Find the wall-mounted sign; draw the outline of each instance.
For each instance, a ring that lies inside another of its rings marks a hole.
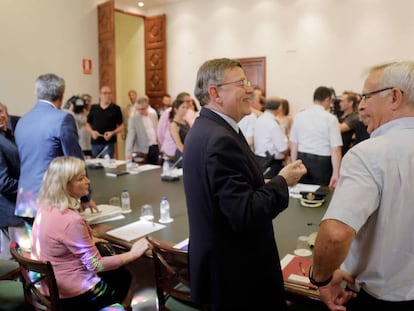
[[[90,59],[82,59],[82,64],[83,74],[88,74],[88,75],[92,74],[92,60]]]

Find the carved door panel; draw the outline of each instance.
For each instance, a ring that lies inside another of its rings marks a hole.
[[[99,71],[100,87],[105,85],[110,87],[113,93],[112,96],[113,100],[116,99],[116,90],[115,52],[115,38],[114,9],[114,0],[110,0],[98,6],[98,31],[99,53]]]
[[[166,76],[167,63],[166,62],[166,15],[159,15],[161,16],[147,17],[145,19],[145,68],[146,92],[150,99],[150,104],[154,109],[158,109],[161,105],[161,100],[167,89]]]
[[[241,63],[247,77],[251,82],[252,86],[256,86],[260,87],[263,91],[263,95],[266,95],[266,57],[256,57],[254,58],[243,58],[235,59]]]
[[[114,0],[110,0],[98,6],[98,33],[99,55],[99,87],[108,86],[112,89],[112,100],[116,100],[116,82],[115,59],[115,24],[114,17],[115,11],[114,4]],[[115,158],[119,157],[118,142],[115,146]],[[120,139],[120,135],[118,135],[118,140]]]

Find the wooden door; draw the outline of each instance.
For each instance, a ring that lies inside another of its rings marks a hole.
[[[260,87],[263,91],[263,95],[266,96],[266,57],[256,57],[252,58],[243,58],[235,59],[241,63],[247,77],[251,82],[253,87]]]
[[[167,63],[166,62],[166,15],[159,15],[161,16],[145,17],[145,69],[146,89],[146,93],[149,97],[151,106],[157,110],[161,105],[162,98],[167,89],[166,74]]]

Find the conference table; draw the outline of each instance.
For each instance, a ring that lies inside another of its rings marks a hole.
[[[170,182],[161,180],[161,168],[157,168],[141,172],[137,174],[127,174],[114,177],[107,176],[104,169],[88,169],[88,175],[91,180],[92,197],[97,204],[108,204],[110,197],[119,196],[123,190],[127,189],[130,194],[132,213],[124,214],[125,218],[92,225],[95,234],[112,242],[122,247],[128,248],[132,243],[109,235],[106,231],[124,226],[139,220],[142,205],[147,204],[153,205],[155,221],[159,220],[159,206],[162,196],[166,196],[170,204],[170,216],[175,220],[163,228],[150,234],[154,238],[174,244],[182,241],[189,237],[189,230],[183,181],[182,176],[179,180]],[[319,207],[303,207],[298,198],[290,198],[289,207],[273,220],[275,235],[280,256],[281,259],[287,254],[293,254],[296,246],[298,236],[308,236],[312,233],[317,231],[319,223],[326,210],[332,194],[328,193],[325,203]],[[284,284],[288,295],[290,299],[309,299],[315,301],[319,300],[318,291]]]

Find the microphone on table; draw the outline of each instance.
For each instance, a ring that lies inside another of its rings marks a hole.
[[[100,151],[102,152],[99,152],[97,156],[96,157],[96,158],[100,158],[104,152],[108,150],[109,146],[108,145],[104,145],[106,146]]]
[[[174,167],[175,169],[177,165],[182,161],[183,157],[181,155],[176,162],[170,167],[170,170],[174,169]]]
[[[175,181],[179,180],[179,177],[171,174],[171,170],[173,170],[182,160],[182,156],[180,156],[178,160],[170,167],[170,173],[167,175],[161,175],[161,180],[164,181]]]

